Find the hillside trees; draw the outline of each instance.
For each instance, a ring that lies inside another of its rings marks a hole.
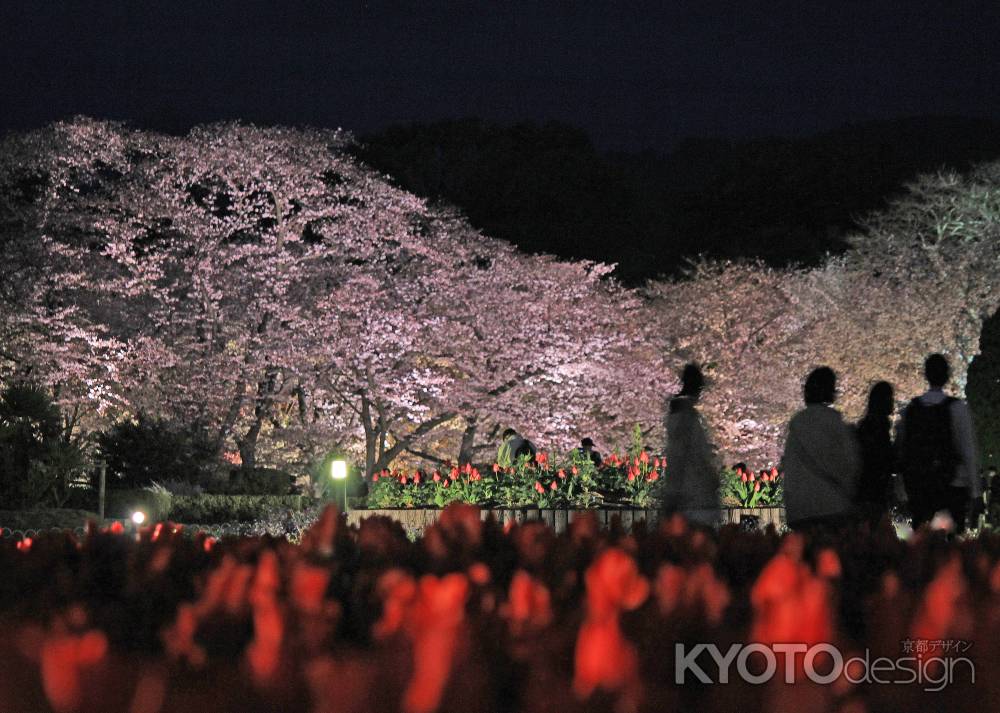
[[[978,442],[984,462],[996,466],[1000,456],[1000,312],[996,312],[984,325],[980,343],[980,352],[970,366],[968,374],[968,402],[973,415],[977,433]]]
[[[825,363],[839,373],[839,406],[851,420],[861,417],[869,388],[879,379],[892,382],[900,403],[923,391],[922,361],[927,354],[940,351],[951,357],[955,384],[964,392],[967,368],[979,350],[979,338],[984,320],[995,312],[1000,298],[1000,192],[1000,164],[987,164],[964,176],[947,174],[921,177],[891,206],[866,218],[867,230],[852,237],[853,251],[810,269],[774,269],[758,263],[697,262],[688,279],[650,284],[648,290],[652,318],[660,323],[661,343],[678,357],[705,362],[710,382],[703,405],[726,457],[751,462],[775,462],[780,453],[784,424],[801,403],[801,383],[810,369]]]
[[[1000,263],[1000,161],[981,165],[966,174],[944,173],[923,176],[909,185],[905,194],[891,203],[887,209],[873,214],[865,220],[865,230],[851,239],[855,251],[849,255],[849,267],[873,273],[879,280],[907,291],[908,303],[915,301],[927,307],[927,312],[941,314],[953,327],[940,335],[944,350],[952,359],[958,385],[964,389],[966,370],[979,349],[979,338],[983,323],[995,312],[1000,301],[1000,279],[997,268]]]

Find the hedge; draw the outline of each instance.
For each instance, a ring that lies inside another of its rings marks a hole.
[[[11,530],[74,529],[84,527],[88,520],[99,521],[98,514],[90,511],[78,509],[45,509],[41,510],[0,511],[0,527]]]
[[[312,506],[317,502],[314,498],[298,495],[283,496],[265,495],[173,495],[142,490],[112,491],[107,494],[106,511],[109,517],[128,518],[135,510],[142,510],[150,521],[167,520],[183,523],[214,524],[228,522],[250,522],[287,510],[300,511]]]

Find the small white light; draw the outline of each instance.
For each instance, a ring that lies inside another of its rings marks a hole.
[[[132,522],[136,525],[142,525],[145,521],[146,517],[144,513],[140,511],[137,511],[132,514],[131,518]]]
[[[342,480],[347,478],[347,463],[343,460],[333,460],[331,467],[331,475],[334,480]]]

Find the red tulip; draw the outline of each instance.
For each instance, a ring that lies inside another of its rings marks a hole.
[[[839,558],[835,551],[829,548],[825,548],[818,553],[816,563],[816,570],[819,575],[827,579],[835,579],[840,577],[842,572],[841,563]]]
[[[504,610],[505,614],[516,633],[524,629],[542,629],[551,622],[552,615],[549,590],[524,570],[517,570],[511,581],[508,597],[508,602]]]

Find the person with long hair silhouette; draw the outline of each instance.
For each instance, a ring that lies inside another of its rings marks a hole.
[[[865,414],[855,427],[861,453],[861,470],[855,502],[858,513],[873,524],[885,517],[889,510],[892,488],[892,478],[895,467],[895,459],[891,435],[891,419],[894,409],[894,389],[887,381],[879,381],[870,390]]]

